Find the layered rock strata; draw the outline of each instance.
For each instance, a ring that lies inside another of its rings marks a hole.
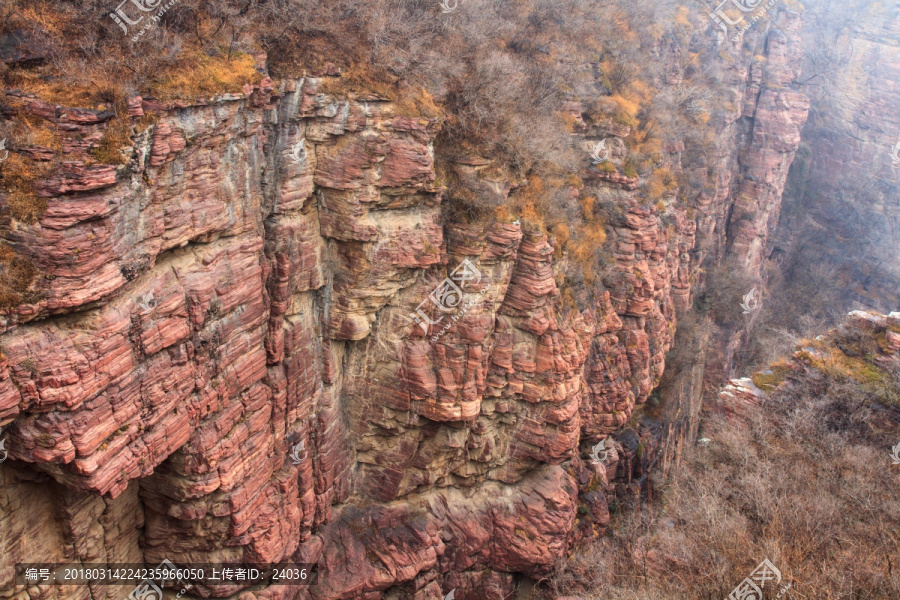
[[[605,462],[588,460],[590,446],[620,429],[660,381],[676,327],[676,309],[689,310],[697,267],[697,222],[684,208],[647,206],[630,180],[589,179],[589,190],[621,208],[609,225],[610,287],[582,312],[561,309],[553,241],[539,230],[498,219],[476,224],[444,220],[445,188],[436,182],[433,142],[439,125],[382,100],[352,101],[323,93],[318,79],[275,83],[266,79],[255,89],[186,106],[130,98],[130,119],[140,124],[124,167],[98,166],[89,158],[113,116],[19,97],[21,114],[43,119],[65,133],[67,158],[34,186],[48,207],[35,225],[11,220],[2,228],[4,241],[38,270],[29,301],[7,312],[0,341],[0,422],[10,459],[0,466],[0,594],[22,598],[113,598],[123,590],[16,586],[13,565],[26,562],[197,563],[296,561],[318,563],[318,583],[307,587],[275,586],[244,591],[240,585],[193,588],[190,596],[335,600],[433,599],[456,589],[457,599],[506,598],[523,577],[544,576],[579,538],[600,532],[609,519],[606,498],[612,479],[631,479],[634,450],[610,442]],[[742,113],[754,123],[741,202],[765,205],[750,225],[733,217],[731,241],[756,266],[756,238],[774,217],[805,102],[793,91],[753,91],[783,66],[784,43],[774,34],[768,46],[772,67],[753,76]],[[511,187],[490,181],[479,160],[452,164],[474,191],[505,197]],[[53,162],[43,148],[28,148],[32,160]],[[710,201],[723,212],[731,193]],[[677,143],[666,156],[678,164]]]

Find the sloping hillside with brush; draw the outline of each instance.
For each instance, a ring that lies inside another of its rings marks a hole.
[[[849,315],[843,325],[825,335],[802,343],[791,356],[748,378],[732,381],[705,410],[699,442],[673,461],[668,480],[658,471],[645,486],[654,487],[656,503],[641,510],[615,513],[606,539],[558,566],[560,571],[552,586],[557,592],[607,600],[644,600],[725,598],[767,558],[780,572],[780,581],[766,581],[764,598],[885,600],[900,597],[900,365],[900,312],[886,317],[857,311]]]

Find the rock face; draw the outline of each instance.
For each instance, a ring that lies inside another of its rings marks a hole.
[[[698,277],[701,309],[690,315],[692,326],[689,335],[676,338],[674,344],[680,357],[660,381],[660,395],[668,399],[662,409],[662,421],[671,424],[665,445],[677,444],[696,435],[702,398],[721,387],[722,382],[734,377],[740,361],[736,358],[747,340],[747,333],[757,321],[760,313],[756,309],[742,313],[741,298],[766,288],[767,266],[775,244],[774,233],[780,217],[785,186],[801,140],[801,131],[809,115],[810,100],[794,82],[800,77],[804,55],[800,42],[800,16],[786,9],[771,15],[772,24],[762,31],[750,30],[738,40],[725,40],[719,54],[732,58],[725,66],[724,82],[731,95],[709,167],[716,174],[711,185],[696,197],[695,244],[690,249],[694,264],[701,264],[703,273],[692,272],[690,263],[681,265],[683,283]],[[733,59],[748,47],[763,50],[748,61]],[[692,288],[681,283],[685,293]],[[688,308],[683,301],[677,308]]]
[[[575,459],[580,438],[583,368],[595,338],[617,320],[607,298],[603,316],[560,316],[548,237],[502,221],[478,227],[440,222],[441,187],[436,186],[432,145],[436,121],[396,113],[392,104],[347,102],[319,93],[315,79],[253,89],[248,95],[180,110],[137,98],[129,102],[134,119],[152,111],[159,120],[135,140],[133,162],[125,169],[87,167],[86,154],[45,186],[49,205],[39,223],[10,231],[7,240],[48,275],[39,281],[40,300],[11,311],[4,326],[0,411],[11,460],[3,465],[2,535],[5,542],[0,577],[10,591],[15,563],[46,559],[92,562],[273,562],[295,558],[319,563],[319,584],[303,589],[273,588],[259,597],[380,598],[386,589],[410,598],[442,597],[445,587],[475,596],[511,593],[514,572],[539,576],[568,548],[580,491],[594,477]],[[58,521],[25,518],[26,508],[42,490],[61,500],[39,502]],[[26,101],[24,111],[59,121],[72,118],[64,109]],[[195,588],[200,596],[229,597],[240,587]],[[103,126],[102,116],[80,118],[79,132]]]
[[[829,299],[838,316],[858,306],[886,311],[896,309],[900,302],[900,203],[897,198],[900,175],[900,104],[896,101],[900,82],[900,15],[894,6],[872,11],[859,11],[859,25],[828,39],[836,54],[846,57],[847,64],[822,86],[812,89],[812,115],[803,130],[801,148],[785,194],[785,216],[778,225],[776,254],[787,275],[799,280],[815,259],[816,267],[825,272],[824,279],[837,281]],[[808,64],[807,71],[815,72],[818,68]],[[802,31],[820,24],[810,22]],[[803,244],[794,243],[797,238],[805,240]]]
[[[440,210],[446,189],[436,182],[433,143],[439,124],[382,101],[354,102],[320,92],[318,79],[264,83],[246,93],[183,107],[135,97],[128,101],[132,119],[156,118],[137,135],[126,167],[95,166],[88,159],[89,141],[37,186],[48,207],[37,224],[6,226],[3,238],[44,276],[34,283],[35,300],[8,311],[0,339],[0,422],[10,459],[0,466],[0,593],[23,598],[111,598],[127,595],[118,589],[24,588],[13,583],[14,564],[24,562],[199,563],[288,561],[319,563],[318,584],[306,587],[275,586],[242,593],[241,587],[196,588],[199,597],[437,600],[454,589],[458,600],[509,597],[521,575],[539,578],[582,537],[602,531],[609,519],[606,497],[613,479],[630,479],[637,444],[615,442],[605,462],[588,460],[589,446],[620,430],[660,381],[676,328],[676,310],[689,311],[702,252],[722,252],[748,271],[759,271],[808,104],[791,86],[791,44],[777,31],[768,35],[766,59],[751,70],[738,114],[749,128],[740,165],[706,201],[712,215],[690,216],[686,209],[646,207],[630,178],[596,177],[587,185],[620,208],[608,238],[613,285],[582,312],[562,309],[552,240],[542,232],[499,219],[480,224],[446,221]],[[22,109],[96,144],[111,116],[24,99]],[[454,165],[471,189],[506,197],[511,185],[496,185],[469,161]],[[665,155],[675,170],[683,147],[673,144]],[[728,244],[720,247],[722,220],[727,211]],[[721,135],[736,135],[732,119]]]

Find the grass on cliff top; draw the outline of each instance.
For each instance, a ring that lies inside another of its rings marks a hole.
[[[434,118],[442,116],[445,112],[437,104],[434,98],[424,87],[407,85],[381,70],[368,69],[355,64],[336,77],[324,77],[320,79],[319,91],[336,96],[354,98],[375,97],[391,101],[396,114],[415,117]]]
[[[223,93],[242,93],[244,84],[258,84],[263,76],[257,71],[255,58],[248,54],[215,53],[211,55],[196,51],[185,51],[172,60],[158,64],[145,88],[135,91],[167,102],[178,100],[192,101],[201,97],[210,98]],[[3,69],[2,78],[5,87],[33,95],[48,103],[93,110],[105,110],[113,108],[127,96],[125,82],[112,73],[91,68],[77,69],[75,64],[70,64],[62,74],[56,66],[40,65],[30,68]]]
[[[45,64],[31,68],[8,69],[3,72],[3,86],[9,89],[20,90],[27,94],[32,94],[43,101],[51,104],[96,110],[102,110],[108,107],[103,86],[96,85],[81,84],[59,77],[56,69]]]
[[[255,58],[248,54],[237,54],[230,56],[223,54],[209,56],[199,52],[188,52],[179,57],[175,64],[162,71],[150,84],[149,91],[152,96],[166,102],[181,100],[191,101],[201,97],[209,98],[218,94],[231,93],[241,93],[244,85],[260,83],[262,76],[257,70]]]
[[[132,121],[128,113],[127,94],[123,84],[110,74],[86,69],[89,79],[61,77],[55,69],[43,64],[32,68],[5,69],[1,74],[5,86],[23,91],[51,104],[95,110],[114,110],[116,115],[104,125],[104,133],[97,147],[91,150],[91,155],[103,164],[125,164],[129,158],[121,150],[131,145]],[[245,84],[257,84],[263,76],[256,70],[255,58],[247,54],[228,55],[222,52],[212,56],[197,52],[184,52],[174,61],[160,66],[144,93],[166,102],[178,100],[190,102],[202,97],[208,98],[225,93],[241,93]],[[6,170],[19,173],[5,176],[7,190],[12,190],[9,203],[15,217],[26,222],[33,222],[43,210],[28,190],[29,171],[20,164]],[[50,122],[24,113],[21,109],[23,102],[14,96],[6,101],[13,109],[19,109],[14,121],[27,125],[28,132],[20,131],[13,137],[21,142],[27,137],[28,143],[60,151],[59,137]]]

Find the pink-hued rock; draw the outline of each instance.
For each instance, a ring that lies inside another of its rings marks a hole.
[[[154,130],[152,145],[149,164],[152,167],[159,167],[171,156],[176,154],[185,148],[186,144],[182,133],[177,129],[173,129],[167,122],[162,122]]]
[[[175,104],[138,96],[127,101],[131,119],[153,112],[157,120],[134,136],[127,166],[86,165],[113,115],[58,107],[30,99],[22,110],[60,125],[74,156],[35,185],[49,206],[38,222],[4,229],[5,241],[40,272],[26,302],[0,320],[0,420],[10,459],[1,466],[0,532],[42,540],[31,549],[18,542],[0,557],[0,595],[15,589],[8,561],[33,562],[56,557],[81,561],[206,563],[295,561],[318,563],[318,584],[245,590],[238,584],[195,589],[200,596],[285,600],[381,600],[386,592],[417,600],[438,600],[455,588],[457,600],[506,597],[515,590],[515,573],[542,578],[579,540],[601,534],[609,521],[607,498],[613,478],[629,479],[640,459],[612,438],[660,381],[675,331],[675,310],[689,310],[699,265],[698,239],[716,230],[714,217],[692,216],[672,198],[660,206],[644,201],[638,179],[590,170],[581,193],[612,200],[600,283],[573,303],[561,297],[562,282],[583,276],[581,265],[527,219],[456,219],[441,207],[463,189],[488,208],[506,204],[514,183],[484,157],[456,157],[446,165],[456,182],[451,190],[437,185],[434,150],[439,120],[402,116],[386,98],[342,99],[323,93],[317,78],[277,83],[267,79],[241,93]],[[754,73],[749,85],[760,85],[753,129],[736,211],[775,213],[807,104],[797,92],[765,88],[766,78],[782,77],[790,49],[772,41],[772,73]],[[759,261],[756,243],[764,223],[735,221],[729,243]],[[628,137],[632,128],[612,123],[588,126],[573,100],[563,108],[576,117],[578,135]],[[732,178],[722,174],[714,192],[697,202],[724,214]],[[601,440],[610,440],[607,461],[583,460],[585,449]],[[667,142],[665,160],[679,173],[683,142]],[[23,508],[33,501],[41,514],[24,524]],[[577,206],[579,192],[573,184],[565,197]],[[33,160],[51,159],[35,147]]]
[[[566,532],[574,519],[577,491],[574,481],[559,467],[545,466],[515,487],[488,482],[465,497],[460,490],[448,488],[409,497],[405,503],[365,508],[346,507],[321,529],[323,551],[318,555],[320,584],[311,589],[312,598],[356,599],[366,590],[383,590],[397,581],[408,581],[420,572],[435,568],[440,572],[521,571],[534,575],[546,574],[566,544]],[[444,587],[448,590],[461,582],[449,576]],[[492,584],[479,580],[477,587]],[[346,568],[349,563],[355,566],[351,571]]]
[[[623,189],[631,191],[637,189],[640,183],[640,177],[631,177],[615,172],[607,172],[597,169],[588,172],[588,178],[606,182],[622,187]]]
[[[797,43],[790,40],[784,32],[795,33],[800,23],[795,13],[783,12],[781,27],[768,35],[766,61],[754,63],[749,74],[749,85],[745,88],[744,116],[753,118],[749,144],[742,156],[741,178],[733,192],[734,202],[727,235],[727,251],[734,266],[749,275],[758,275],[767,250],[766,240],[777,222],[788,171],[801,140],[801,129],[806,121],[810,106],[809,98],[791,87],[795,69],[801,57]]]

